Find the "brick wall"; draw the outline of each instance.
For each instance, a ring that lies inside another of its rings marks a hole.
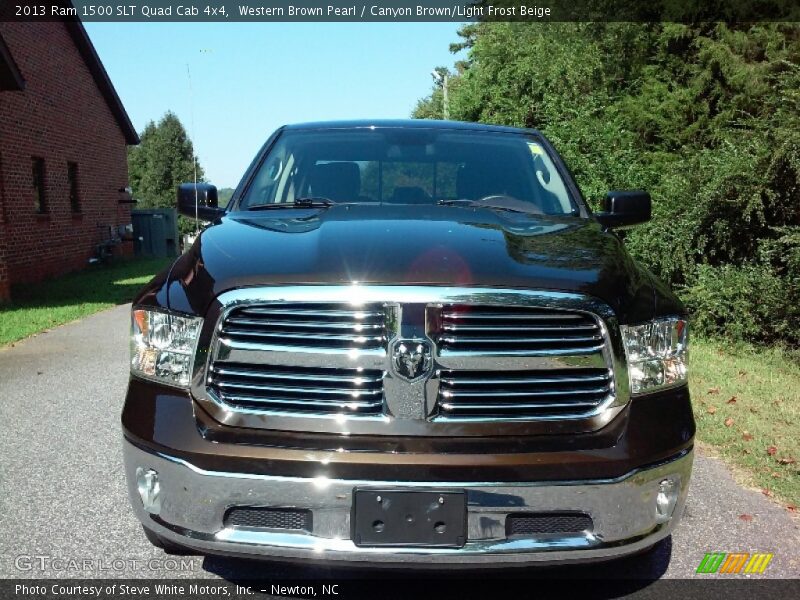
[[[0,152],[0,305],[10,299],[10,282],[6,259],[7,250],[5,240],[5,213],[4,206],[5,194],[3,176],[2,159],[2,155]]]
[[[26,82],[25,91],[0,91],[0,221],[4,232],[0,232],[0,295],[5,281],[17,283],[38,281],[85,267],[97,243],[108,237],[107,227],[130,223],[130,206],[118,204],[121,196],[118,190],[128,183],[125,137],[64,25],[59,22],[39,23],[0,23],[0,31]],[[45,159],[46,213],[37,215],[35,208],[32,168],[32,157]],[[77,163],[80,213],[73,213],[69,200],[68,162]]]
[[[4,226],[2,222],[0,222],[0,304],[10,299],[10,284],[8,271],[6,263],[6,248],[5,241]]]

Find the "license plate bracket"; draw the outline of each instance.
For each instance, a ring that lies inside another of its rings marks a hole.
[[[400,547],[461,547],[466,543],[467,521],[466,491],[460,490],[427,490],[356,488],[353,495],[352,521],[352,539],[357,546]]]

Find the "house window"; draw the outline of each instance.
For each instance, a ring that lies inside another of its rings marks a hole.
[[[73,213],[80,213],[81,211],[78,183],[78,164],[73,162],[67,162],[67,170],[69,190],[69,198],[71,209]]]
[[[45,171],[44,158],[33,157],[32,162],[32,182],[34,193],[34,203],[36,212],[42,214],[46,212]]]

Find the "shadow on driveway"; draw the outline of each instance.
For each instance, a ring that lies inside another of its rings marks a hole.
[[[543,567],[508,567],[493,569],[458,568],[414,569],[332,567],[328,566],[210,556],[204,558],[203,569],[238,585],[251,586],[282,582],[290,585],[317,582],[336,582],[348,590],[348,582],[356,584],[352,591],[363,592],[364,597],[375,597],[375,583],[380,582],[380,598],[409,598],[421,593],[436,591],[437,599],[443,596],[437,592],[444,586],[454,592],[462,589],[468,597],[485,590],[489,598],[500,593],[505,597],[509,591],[498,587],[499,583],[515,588],[527,580],[580,581],[582,589],[596,580],[611,581],[608,596],[632,593],[642,589],[663,576],[672,556],[672,541],[670,536],[645,553],[615,560],[579,565]],[[354,597],[348,591],[347,598]]]

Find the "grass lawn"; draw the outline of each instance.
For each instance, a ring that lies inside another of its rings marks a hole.
[[[75,320],[104,309],[131,301],[140,288],[158,272],[168,266],[172,259],[142,259],[117,262],[111,265],[92,266],[83,271],[38,284],[16,286],[12,288],[12,303],[0,305],[0,347],[58,325]]]
[[[796,511],[800,500],[800,362],[797,357],[777,349],[767,349],[733,345],[694,338],[690,344],[690,385],[700,441],[712,446],[723,459],[736,466],[743,483],[759,487],[765,495],[775,498]]]

